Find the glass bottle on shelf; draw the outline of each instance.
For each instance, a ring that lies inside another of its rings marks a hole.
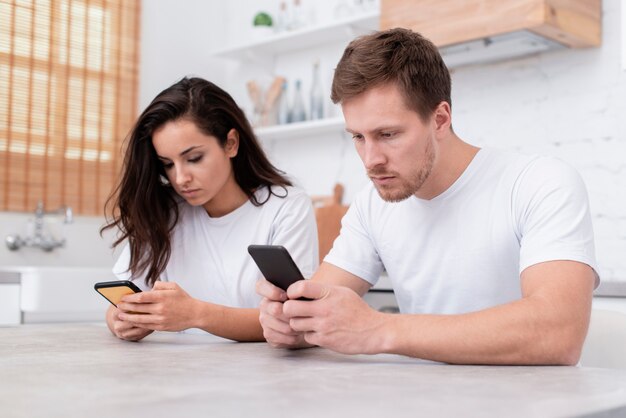
[[[333,12],[333,16],[335,20],[338,20],[348,18],[352,13],[352,9],[350,5],[347,0],[337,0]]]
[[[289,117],[288,92],[288,85],[287,81],[284,81],[281,87],[281,92],[279,100],[277,116],[277,123],[280,125],[289,123]]]
[[[279,8],[279,11],[277,17],[276,31],[279,32],[286,31],[291,29],[291,17],[288,9],[288,5],[286,1],[281,1]]]
[[[314,62],[313,67],[313,79],[311,87],[310,100],[310,120],[324,119],[324,93],[321,85],[320,76],[320,66],[319,59]]]
[[[304,17],[303,7],[300,0],[293,0],[293,5],[291,17],[291,29],[296,30],[300,29],[306,25]]]
[[[306,120],[306,113],[303,99],[301,89],[301,81],[296,79],[295,85],[295,89],[291,108],[290,115],[290,122],[301,122]]]

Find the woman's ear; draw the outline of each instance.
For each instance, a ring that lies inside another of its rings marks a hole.
[[[226,155],[230,158],[232,158],[236,156],[238,152],[239,142],[239,135],[236,129],[232,128],[227,134],[227,139],[224,147]]]

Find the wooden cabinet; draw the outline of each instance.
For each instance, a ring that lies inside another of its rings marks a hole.
[[[601,0],[419,0],[381,0],[381,29],[400,27],[409,28],[422,34],[433,41],[437,46],[442,47],[519,31],[528,31],[569,47],[588,47],[601,45]]]

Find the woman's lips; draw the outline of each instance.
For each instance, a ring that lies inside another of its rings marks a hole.
[[[199,192],[199,189],[189,189],[187,190],[181,190],[181,194],[186,197],[192,197]]]

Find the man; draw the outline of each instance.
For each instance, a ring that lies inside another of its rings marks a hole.
[[[457,137],[451,127],[450,75],[435,46],[419,34],[403,29],[393,29],[356,39],[347,47],[336,69],[332,89],[332,101],[341,104],[348,131],[373,183],[356,197],[342,223],[341,232],[333,248],[311,280],[296,282],[285,292],[262,280],[256,286],[262,296],[260,320],[267,340],[272,346],[294,348],[316,345],[345,353],[393,353],[444,362],[466,364],[540,364],[573,365],[578,362],[588,326],[593,288],[597,281],[592,228],[584,183],[572,168],[553,158],[526,156],[475,147]],[[384,268],[388,272],[402,313],[397,315],[375,312],[360,298],[377,280]]]

